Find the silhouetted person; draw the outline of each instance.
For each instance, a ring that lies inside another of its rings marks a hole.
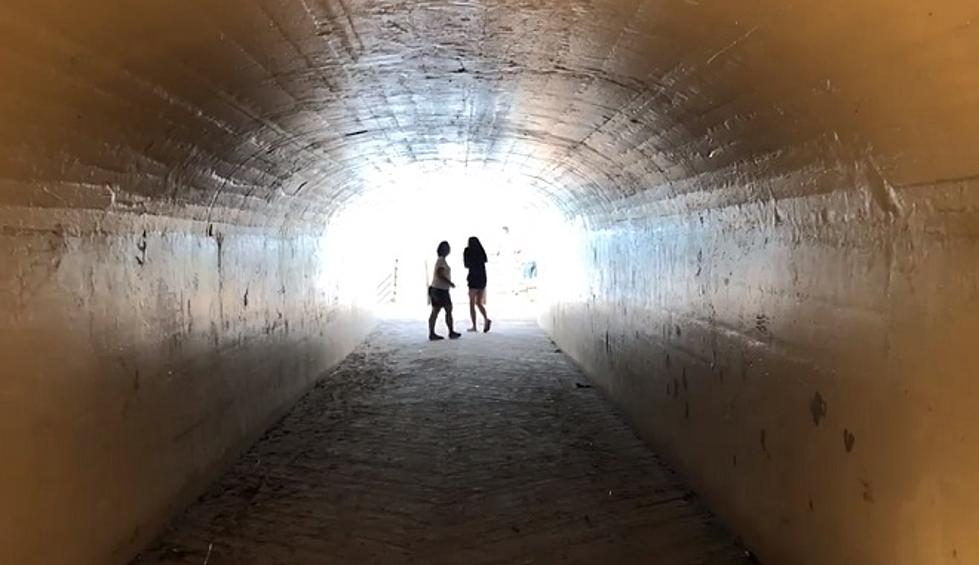
[[[486,264],[488,260],[487,254],[477,237],[469,237],[468,246],[464,251],[464,265],[469,271],[467,279],[469,290],[470,310],[472,325],[469,331],[474,332],[478,331],[476,309],[478,308],[484,319],[483,331],[489,333],[492,321],[488,318],[485,303],[487,280]]]
[[[443,337],[435,333],[435,325],[440,311],[444,308],[446,324],[449,330],[449,339],[457,339],[462,335],[454,331],[452,312],[453,308],[449,289],[456,287],[451,278],[451,270],[445,258],[449,255],[451,249],[448,242],[443,241],[439,245],[437,250],[438,256],[431,285],[429,289],[429,294],[432,310],[429,320],[429,339],[433,341],[445,339]]]

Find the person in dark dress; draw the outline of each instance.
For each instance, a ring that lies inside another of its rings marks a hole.
[[[483,317],[484,322],[483,329],[484,333],[490,331],[492,322],[488,317],[485,305],[487,281],[486,263],[488,262],[488,257],[481,243],[477,237],[471,237],[468,241],[468,246],[463,253],[464,265],[469,271],[467,279],[469,288],[470,310],[472,325],[469,329],[470,332],[477,332],[477,307]]]

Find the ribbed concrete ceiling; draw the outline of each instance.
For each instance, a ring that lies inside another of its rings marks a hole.
[[[949,149],[947,139],[968,139],[978,125],[979,75],[968,66],[977,59],[973,3],[878,0],[805,2],[778,0],[309,0],[96,1],[9,0],[0,14],[0,74],[11,79],[0,91],[2,113],[0,206],[116,208],[308,230],[374,180],[411,163],[436,172],[445,163],[503,169],[579,211],[643,191],[663,197],[686,191],[717,202],[751,199],[750,180],[777,171],[803,170],[812,160],[841,161],[870,152],[891,183],[909,183],[967,172],[977,156],[973,143]],[[733,197],[714,189],[741,186]]]

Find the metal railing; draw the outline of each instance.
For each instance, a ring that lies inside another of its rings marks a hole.
[[[396,303],[398,295],[398,274],[399,268],[398,261],[396,258],[392,271],[379,282],[376,289],[377,304],[391,304]]]

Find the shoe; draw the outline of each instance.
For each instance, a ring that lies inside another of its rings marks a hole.
[[[461,333],[455,332],[454,331],[449,334],[449,338],[455,340],[453,339],[458,339],[462,337]]]
[[[476,332],[479,330],[475,327],[472,327],[467,330],[469,332]]]
[[[444,337],[441,336],[437,334],[430,334],[429,339],[431,341],[435,341],[444,340]]]
[[[484,327],[484,333],[488,333],[490,331],[491,327],[492,321],[487,319],[485,322]]]

